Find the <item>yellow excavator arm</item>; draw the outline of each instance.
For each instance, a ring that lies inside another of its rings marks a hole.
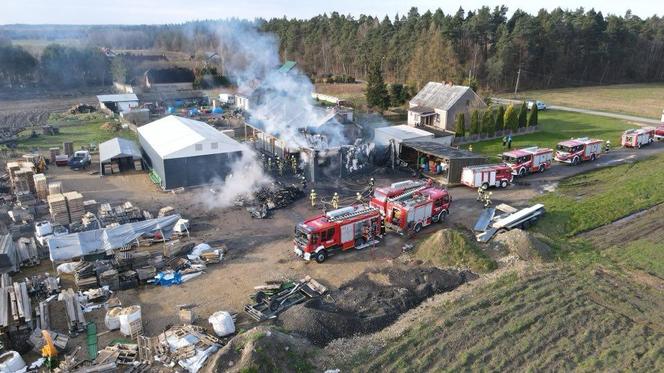
[[[42,357],[47,358],[52,358],[50,359],[57,357],[58,353],[53,342],[51,337],[48,331],[46,330],[42,330],[42,334],[45,343],[41,350]]]

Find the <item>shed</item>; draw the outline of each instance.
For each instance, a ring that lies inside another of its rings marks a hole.
[[[97,96],[100,106],[101,110],[106,110],[117,114],[122,113],[126,113],[139,106],[139,101],[135,93],[128,93],[126,94],[121,94],[99,95]]]
[[[109,174],[108,169],[110,167],[103,167],[106,165],[117,165],[117,172],[136,169],[135,161],[142,162],[142,155],[140,150],[136,143],[128,139],[116,137],[100,144],[99,146],[100,164],[100,174],[103,175]],[[142,170],[142,163],[138,163],[141,167]]]
[[[417,169],[425,175],[434,178],[444,184],[456,184],[460,183],[462,170],[464,167],[482,164],[487,162],[486,158],[479,154],[465,150],[451,147],[446,142],[448,138],[438,138],[434,139],[412,140],[403,142],[402,145],[401,159],[405,160],[410,165],[416,165]]]
[[[231,172],[232,164],[242,155],[243,147],[240,143],[203,122],[171,115],[150,123],[138,128],[138,135],[144,159],[151,170],[151,179],[165,189],[171,189],[181,187],[188,187],[208,184],[216,180],[222,180]]]
[[[189,68],[175,67],[170,68],[156,69],[150,69],[145,72],[144,76],[145,80],[145,84],[147,88],[173,90],[189,90],[193,89],[193,83],[195,79],[194,73]]]
[[[401,143],[405,141],[421,140],[426,139],[432,139],[436,136],[433,133],[417,128],[406,125],[393,126],[383,127],[375,129],[374,138],[374,142],[380,146],[390,146],[390,141],[394,141],[396,147],[396,151],[400,153],[401,147]]]

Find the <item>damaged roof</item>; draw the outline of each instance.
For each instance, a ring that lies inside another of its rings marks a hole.
[[[469,91],[476,95],[469,86],[452,85],[436,82],[429,82],[418,92],[416,96],[411,99],[410,104],[412,106],[423,107],[422,110],[432,108],[442,110],[448,110]],[[416,111],[419,109],[411,108],[410,111]]]

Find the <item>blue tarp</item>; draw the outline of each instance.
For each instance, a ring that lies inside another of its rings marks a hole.
[[[174,271],[167,271],[165,272],[160,272],[155,276],[154,281],[155,285],[166,286],[177,285],[182,283],[182,274],[178,271],[172,272]]]
[[[212,113],[215,114],[223,114],[223,109],[219,107],[215,107],[214,109],[213,107]]]

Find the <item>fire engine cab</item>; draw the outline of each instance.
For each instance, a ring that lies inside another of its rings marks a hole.
[[[655,129],[655,133],[654,135],[655,139],[660,140],[664,139],[664,123],[660,125]]]
[[[524,176],[528,173],[543,172],[552,165],[553,154],[553,150],[546,148],[530,147],[527,148],[509,151],[502,154],[502,159],[511,169],[512,175]]]
[[[447,190],[440,188],[431,186],[425,188],[412,190],[391,198],[387,199],[385,207],[385,226],[399,233],[412,232],[418,233],[425,226],[442,221],[449,213],[449,209],[451,202],[450,196]]]
[[[557,151],[555,156],[555,160],[561,162],[576,165],[583,161],[593,161],[601,154],[603,141],[596,139],[590,139],[585,137],[583,138],[573,139],[561,142],[556,147]]]
[[[319,263],[324,262],[328,256],[332,255],[338,251],[345,251],[353,248],[362,249],[377,242],[382,234],[381,222],[382,217],[378,208],[365,205],[357,205],[337,209],[315,217],[298,224],[295,228],[294,252],[306,260],[314,259]]]
[[[655,128],[649,127],[643,128],[626,130],[623,134],[621,138],[621,145],[624,147],[639,148],[643,145],[651,144],[654,140],[655,134]]]
[[[502,164],[494,164],[492,165],[481,165],[465,167],[463,168],[461,176],[461,183],[470,187],[477,188],[487,189],[491,186],[506,188],[513,179],[512,170],[509,166]]]
[[[397,182],[385,187],[381,187],[375,188],[370,204],[371,206],[379,208],[382,214],[385,215],[387,202],[390,199],[415,190],[421,190],[430,187],[432,184],[431,180],[407,180],[405,181]]]

